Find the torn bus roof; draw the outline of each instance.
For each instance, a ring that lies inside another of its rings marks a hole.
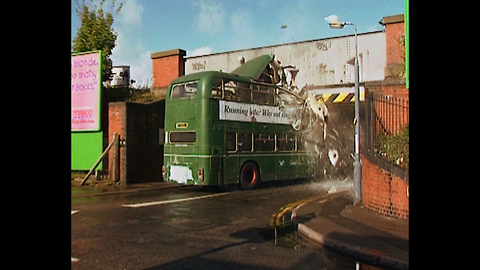
[[[262,55],[252,59],[246,62],[231,72],[233,74],[235,74],[241,76],[249,77],[255,80],[257,80],[268,65],[274,58],[274,55],[268,54],[270,55]]]

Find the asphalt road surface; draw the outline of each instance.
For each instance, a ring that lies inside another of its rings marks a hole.
[[[196,187],[144,191],[136,193],[75,198],[71,199],[71,243],[72,269],[241,269],[356,269],[355,261],[296,239],[293,231],[278,239],[278,246],[274,242],[274,231],[269,226],[269,217],[284,205],[306,198],[325,194],[335,186],[344,186],[350,184],[339,181],[330,181],[330,183],[294,182],[278,184],[249,191],[234,191],[226,192]]]

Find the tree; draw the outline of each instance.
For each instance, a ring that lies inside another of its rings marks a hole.
[[[114,21],[113,14],[109,12],[105,12],[103,8],[104,0],[101,1],[99,6],[96,5],[92,10],[85,4],[85,0],[83,0],[81,8],[77,8],[81,5],[77,2],[76,12],[81,22],[81,25],[78,29],[74,39],[72,48],[73,52],[81,52],[97,50],[102,50],[102,81],[106,81],[110,80],[112,65],[112,61],[110,57],[114,48],[116,45],[117,34],[112,27]],[[120,3],[119,7],[115,9],[115,0],[113,0],[111,4],[111,9],[117,14],[119,13],[124,3]]]

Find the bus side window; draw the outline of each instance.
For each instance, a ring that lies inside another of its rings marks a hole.
[[[216,78],[212,83],[212,98],[216,98],[221,99],[222,97],[222,79],[220,78]]]
[[[254,134],[254,147],[255,151],[275,151],[275,135],[271,134],[267,134],[261,133],[263,134]]]
[[[236,92],[237,86],[235,82],[231,81],[224,81],[224,97],[227,101],[228,100],[238,101],[239,99]]]
[[[238,143],[238,151],[251,152],[252,150],[252,134],[250,133],[239,133],[238,136],[237,145]]]
[[[295,139],[294,135],[287,134],[277,135],[277,145],[278,151],[295,151]]]
[[[275,95],[275,88],[261,85],[253,85],[252,90],[253,88],[253,97],[254,103],[264,105],[275,105],[274,99]]]
[[[251,102],[251,94],[250,83],[248,83],[238,82],[237,95],[239,97],[239,101],[244,102]]]
[[[297,151],[301,151],[304,150],[304,143],[302,138],[300,134],[298,137],[297,135],[296,145],[296,149]]]
[[[224,89],[225,92],[224,97],[226,100],[230,100],[244,102],[250,102],[251,100],[251,92],[249,83],[245,83],[232,81],[225,82]]]
[[[295,136],[293,135],[287,135],[287,151],[295,151]]]
[[[226,135],[226,141],[227,151],[231,152],[235,152],[236,150],[236,133],[234,132],[227,132]]]

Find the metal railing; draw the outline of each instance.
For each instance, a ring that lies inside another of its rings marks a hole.
[[[388,95],[375,94],[372,92],[366,91],[365,95],[366,109],[366,122],[365,141],[367,150],[373,153],[377,152],[379,144],[379,137],[383,135],[395,135],[406,127],[409,122],[409,100],[407,99],[396,98]]]

